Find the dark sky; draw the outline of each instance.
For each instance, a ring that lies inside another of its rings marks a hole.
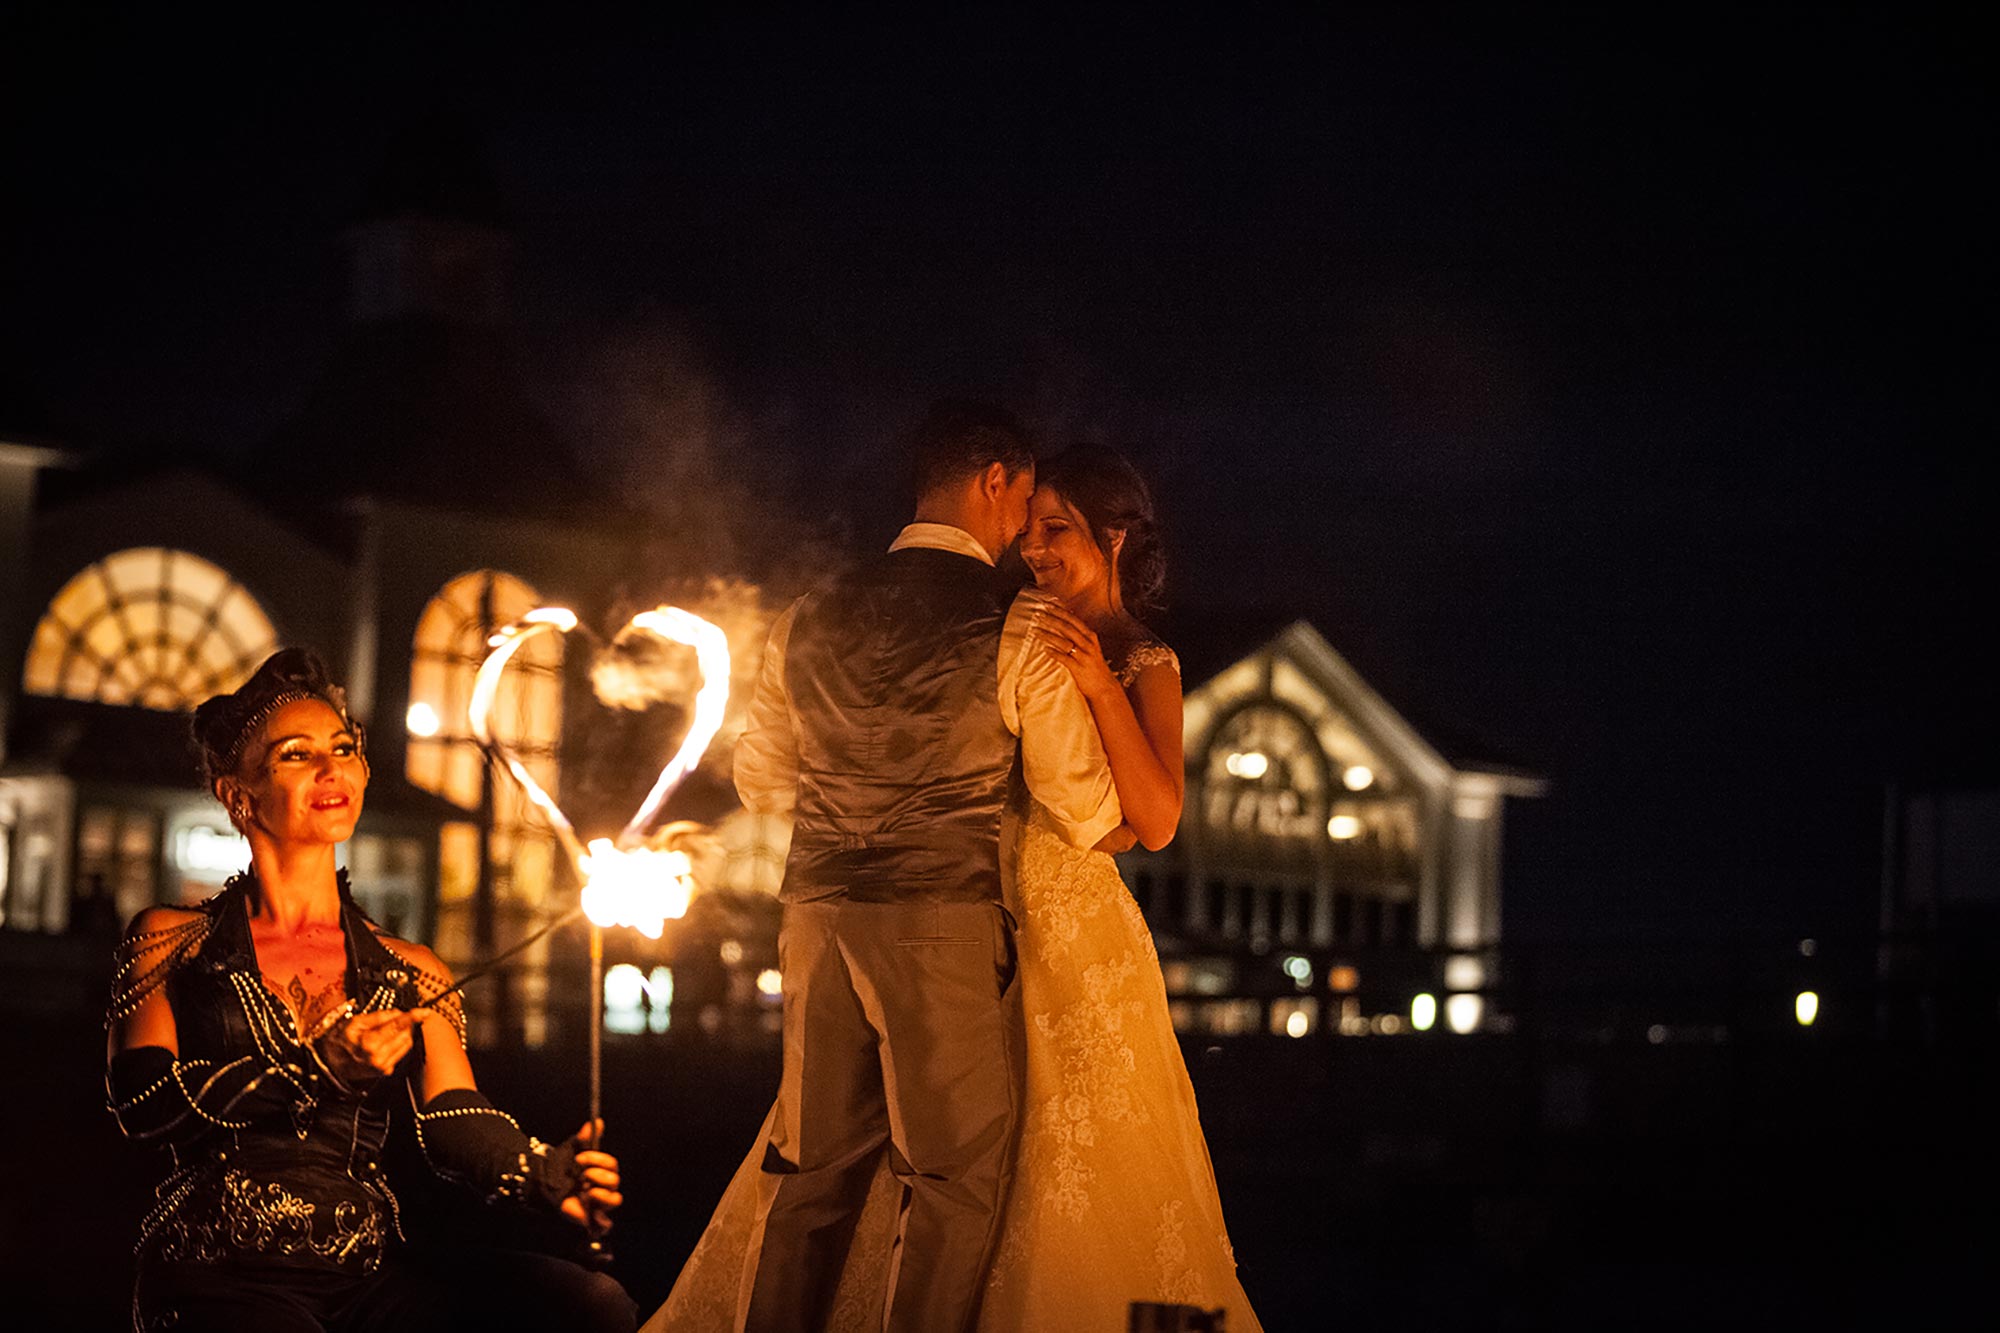
[[[1430,10],[1370,21],[1203,9],[888,20],[663,11],[647,21],[356,18],[347,9],[226,26],[20,6],[0,34],[7,92],[0,426],[149,451],[253,451],[299,402],[339,334],[340,232],[396,134],[439,111],[474,128],[516,220],[516,326],[556,410],[636,359],[672,383],[673,439],[620,442],[568,423],[577,452],[609,479],[645,482],[655,448],[705,441],[743,483],[836,498],[864,534],[891,522],[879,473],[884,440],[934,393],[969,389],[1005,398],[1056,442],[1090,435],[1127,445],[1158,480],[1184,620],[1268,607],[1308,615],[1396,704],[1487,740],[1555,785],[1510,824],[1509,928],[1523,934],[1746,926],[1827,934],[1871,920],[1882,782],[1893,774],[1992,774],[1995,693],[1970,641],[1991,559],[1980,452],[1990,447],[1992,105],[1967,33],[1914,5],[1856,17],[1793,12]]]

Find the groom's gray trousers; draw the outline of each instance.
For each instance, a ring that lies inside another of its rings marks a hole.
[[[756,1333],[795,1333],[825,1327],[854,1230],[881,1154],[886,1150],[904,1202],[890,1264],[887,1329],[917,1333],[954,1333],[972,1326],[1011,1178],[1021,1092],[1021,1044],[1012,919],[997,902],[868,903],[833,900],[786,904],[781,929],[784,1061],[774,1126],[766,1145],[758,1211],[746,1260],[741,1328]]]

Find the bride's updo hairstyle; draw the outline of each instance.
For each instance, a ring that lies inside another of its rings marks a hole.
[[[1104,446],[1077,445],[1037,465],[1037,487],[1051,489],[1082,517],[1105,558],[1124,608],[1134,614],[1160,609],[1165,575],[1164,549],[1151,492],[1136,468],[1122,454]],[[1123,543],[1114,543],[1114,533],[1123,532]]]
[[[344,690],[333,682],[325,664],[308,649],[286,648],[272,654],[238,690],[210,698],[196,709],[192,721],[193,741],[199,756],[204,779],[211,784],[220,777],[234,775],[245,751],[264,722],[281,707],[300,700],[317,699],[332,708],[356,739],[357,748],[365,760],[366,744],[362,726],[349,715]]]

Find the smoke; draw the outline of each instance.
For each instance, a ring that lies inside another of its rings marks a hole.
[[[660,601],[678,606],[720,627],[728,640],[731,662],[729,709],[704,763],[727,753],[743,729],[765,642],[778,609],[768,605],[759,586],[739,577],[714,576],[686,585]],[[608,708],[639,712],[667,703],[685,707],[701,684],[694,651],[683,645],[664,642],[650,634],[636,632],[620,635],[597,654],[589,674],[596,699]],[[625,616],[649,608],[651,604],[624,608]]]

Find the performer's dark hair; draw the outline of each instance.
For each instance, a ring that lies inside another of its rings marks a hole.
[[[1107,447],[1079,444],[1043,462],[1037,470],[1037,487],[1051,489],[1080,514],[1113,570],[1126,608],[1135,614],[1160,608],[1165,575],[1164,548],[1153,500],[1145,480],[1125,456]],[[1112,534],[1123,531],[1124,540],[1114,556]]]
[[[965,480],[998,462],[1002,464],[1010,481],[1036,462],[1028,433],[1012,415],[991,404],[961,399],[946,399],[933,404],[912,438],[915,492],[919,499]]]
[[[302,699],[318,699],[333,709],[356,738],[357,745],[365,757],[365,735],[362,726],[349,715],[344,689],[334,683],[324,663],[310,650],[286,647],[271,655],[237,691],[213,696],[195,710],[192,721],[192,736],[206,781],[234,773],[244,750],[259,725],[280,707]]]

